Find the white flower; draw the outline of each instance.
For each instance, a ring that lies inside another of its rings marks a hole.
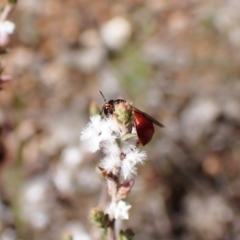
[[[140,149],[133,145],[129,145],[129,146],[124,148],[123,150],[125,154],[125,158],[122,161],[121,169],[121,173],[122,177],[126,180],[132,179],[134,175],[138,174],[137,173],[136,165],[139,164],[137,163],[143,164],[147,157],[146,152],[142,151],[140,151]]]
[[[132,179],[137,173],[136,165],[140,163],[141,165],[146,159],[146,153],[140,150],[136,145],[136,135],[132,134],[126,138],[123,134],[115,118],[111,117],[104,119],[99,115],[94,115],[96,116],[91,117],[89,123],[86,128],[82,131],[81,136],[81,140],[85,142],[89,151],[94,152],[101,149],[105,156],[101,161],[101,166],[107,173],[116,172],[117,169],[120,169],[120,175],[124,181]]]
[[[101,160],[101,166],[107,173],[114,172],[115,172],[114,170],[121,167],[121,161],[119,157],[120,156],[109,155],[111,156],[107,156]]]
[[[87,147],[89,151],[94,152],[98,150],[100,150],[100,148],[104,148],[104,146],[107,146],[106,143],[114,141],[118,137],[117,134],[119,132],[119,128],[116,121],[112,118],[102,119],[100,115],[96,115],[91,117],[90,122],[84,130],[82,131],[81,136],[81,140],[86,142],[87,143]]]
[[[6,20],[7,21],[0,21],[0,47],[6,47],[8,44],[10,39],[9,36],[11,34],[14,32],[15,27],[14,23],[11,22]]]
[[[122,220],[129,219],[129,214],[128,212],[131,207],[131,205],[127,203],[126,202],[121,200],[121,201],[111,203],[108,209],[108,213],[111,215],[113,215],[115,219],[120,219]]]
[[[0,20],[0,35],[1,37],[5,37],[11,34],[13,34],[13,33],[15,29],[15,24],[12,22],[7,20],[2,22]]]

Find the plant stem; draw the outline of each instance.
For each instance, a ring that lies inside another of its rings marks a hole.
[[[7,4],[4,8],[0,16],[0,20],[1,22],[5,21],[12,10],[13,6],[9,4]]]
[[[114,174],[112,178],[107,180],[108,182],[108,187],[110,191],[109,192],[111,196],[111,204],[116,204],[118,200],[117,197],[119,186],[119,177],[120,169],[117,169],[114,173]],[[116,237],[115,220],[114,216],[111,212],[110,219],[110,221],[107,233],[107,239],[110,240],[114,240],[118,239]]]
[[[107,231],[107,240],[116,240],[115,229],[115,219],[114,219],[110,221]]]

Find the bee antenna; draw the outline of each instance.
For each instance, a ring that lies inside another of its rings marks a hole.
[[[105,97],[101,91],[99,91],[104,100],[105,104],[107,101]]]

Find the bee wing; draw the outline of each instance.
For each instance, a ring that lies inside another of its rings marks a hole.
[[[131,107],[134,109],[132,110],[142,115],[147,118],[147,119],[151,121],[155,124],[160,127],[164,127],[164,125],[159,122],[155,119],[146,113],[134,107]]]

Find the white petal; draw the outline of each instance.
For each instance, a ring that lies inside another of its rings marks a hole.
[[[124,220],[125,219],[129,219],[129,214],[128,212],[131,207],[132,206],[123,201],[119,201],[117,204],[117,206],[115,210],[114,215],[116,219],[120,219]]]
[[[139,163],[143,164],[146,159],[147,156],[145,152],[140,150],[140,149],[133,145],[128,145],[126,144],[123,148],[123,150],[126,156],[125,157],[122,162],[121,174],[124,179],[126,180],[131,179],[137,174],[137,170],[136,165]]]
[[[81,135],[80,139],[85,142],[85,145],[88,150],[92,152],[94,152],[100,149],[100,142],[101,142],[103,137],[102,134],[101,130],[102,120],[100,115],[96,115],[90,118],[90,121],[87,126],[83,130],[81,133]]]
[[[118,156],[119,158],[121,151],[121,150],[116,141],[116,138],[112,139],[114,140],[108,141],[108,142],[103,149],[104,154],[107,155]]]
[[[123,162],[122,161],[121,173],[122,177],[126,180],[131,179],[136,175],[137,175],[137,170],[134,164],[130,161],[125,161],[125,158]]]
[[[119,157],[117,157],[110,155],[111,156],[106,156],[103,160],[102,158],[102,163],[101,167],[103,167],[105,171],[109,172],[107,173],[111,172],[117,168],[119,168],[121,165],[121,161]]]

